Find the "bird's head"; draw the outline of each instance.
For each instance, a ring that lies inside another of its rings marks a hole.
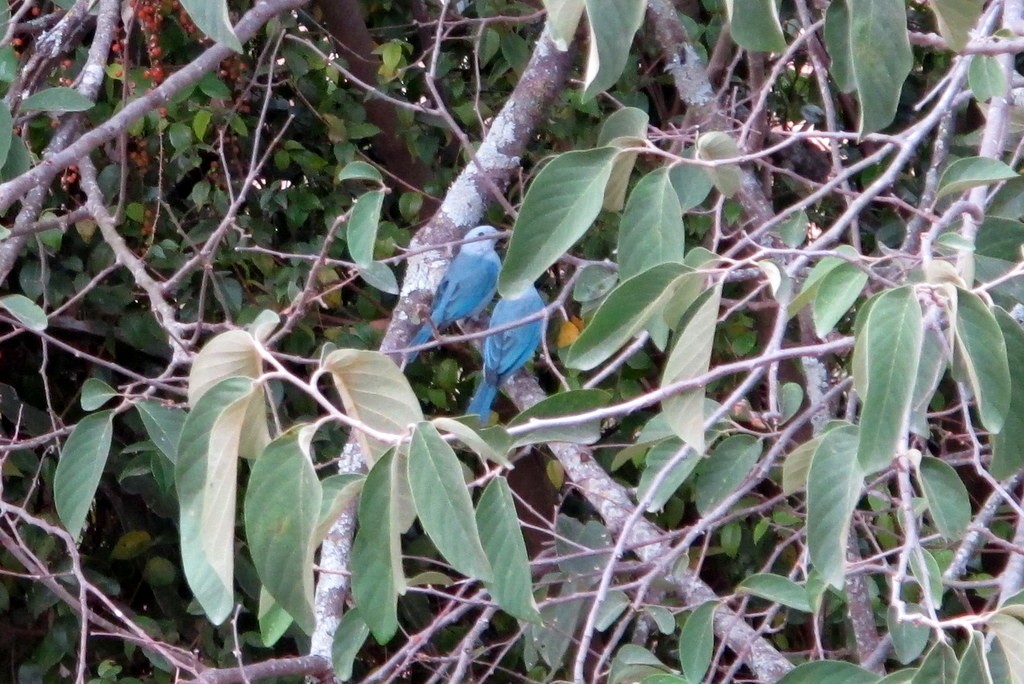
[[[477,240],[474,242],[467,242],[461,247],[462,251],[469,253],[482,254],[493,251],[495,242],[499,231],[491,225],[480,225],[470,230],[465,237],[466,240]],[[492,239],[484,240],[479,238],[489,237]]]

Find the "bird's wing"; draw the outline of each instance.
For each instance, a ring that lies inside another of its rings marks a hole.
[[[442,327],[462,318],[473,315],[483,309],[494,295],[499,265],[493,260],[474,255],[461,253],[453,261],[438,290],[438,296],[432,311],[432,317],[438,327]]]

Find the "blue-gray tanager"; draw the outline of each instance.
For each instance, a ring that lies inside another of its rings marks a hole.
[[[435,294],[429,319],[411,336],[409,346],[419,346],[430,339],[434,329],[440,330],[460,319],[474,316],[484,309],[494,297],[501,262],[494,249],[496,238],[465,243],[452,261]],[[497,234],[497,229],[488,225],[480,225],[467,232],[466,239],[478,238]],[[419,352],[412,352],[407,356],[411,363]]]
[[[497,332],[486,337],[483,346],[483,376],[470,402],[467,414],[479,416],[481,424],[486,422],[499,387],[516,371],[531,359],[543,336],[544,319],[535,319],[516,327]],[[524,319],[543,310],[545,305],[536,289],[532,287],[522,295],[514,299],[504,298],[497,303],[489,323],[489,328],[495,328]]]

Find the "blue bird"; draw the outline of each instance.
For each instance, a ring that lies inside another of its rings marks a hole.
[[[469,404],[468,414],[479,416],[481,424],[485,424],[499,387],[514,373],[530,360],[542,339],[544,324],[544,319],[535,319],[516,327],[497,332],[486,337],[483,346],[483,376]],[[546,306],[535,288],[531,288],[518,298],[503,298],[496,305],[488,327],[495,328],[521,320],[543,310]]]
[[[474,316],[484,309],[494,297],[501,262],[494,249],[495,238],[464,244],[458,254],[452,261],[435,294],[429,320],[423,323],[411,337],[409,346],[416,346],[426,343],[431,337],[434,330],[441,330],[457,320]],[[498,231],[493,226],[482,225],[469,230],[466,239],[496,235]],[[407,355],[410,362],[417,358],[418,352],[412,352]]]

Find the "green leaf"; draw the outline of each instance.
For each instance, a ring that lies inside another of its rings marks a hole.
[[[111,398],[119,396],[117,392],[104,382],[96,378],[88,378],[83,385],[80,402],[83,409],[87,411],[92,411],[99,408]]]
[[[566,363],[569,367],[584,370],[591,370],[609,357],[643,328],[650,318],[668,302],[683,279],[690,277],[703,279],[702,275],[695,274],[688,268],[679,264],[669,263],[656,266],[621,283],[607,297],[566,355]]]
[[[54,503],[61,521],[72,537],[78,537],[92,502],[108,457],[112,440],[112,420],[114,413],[108,410],[86,416],[77,424],[65,443],[54,476]]]
[[[339,681],[348,681],[352,678],[354,661],[357,655],[369,634],[369,630],[360,613],[358,608],[352,608],[343,615],[335,631],[332,647],[332,663],[335,675]]]
[[[263,584],[274,599],[307,634],[311,634],[315,625],[313,610],[313,557],[319,540],[314,537],[321,506],[322,491],[308,451],[308,443],[300,437],[300,429],[293,429],[271,442],[253,464],[244,504],[245,531],[253,563]]]
[[[496,449],[495,445],[483,438],[478,432],[468,425],[453,419],[444,417],[436,417],[431,422],[438,430],[448,432],[455,436],[462,443],[477,454],[482,457],[504,466],[511,466],[511,462],[507,459],[506,451]]]
[[[678,489],[688,478],[700,462],[701,455],[690,447],[688,455],[676,462],[662,478],[661,483],[651,497],[646,509],[649,512],[660,512]],[[638,501],[647,501],[648,493],[658,475],[679,452],[684,446],[681,440],[673,438],[662,441],[651,447],[646,453],[644,467],[637,490]]]
[[[584,0],[543,0],[543,4],[547,14],[547,26],[553,42],[560,51],[566,51],[572,42],[584,8]]]
[[[13,121],[10,109],[6,102],[0,102],[0,168],[5,164],[12,145],[13,135]]]
[[[556,418],[584,413],[603,407],[611,401],[612,396],[608,391],[593,389],[585,389],[557,393],[546,398],[520,413],[508,425],[508,429],[529,424],[532,419]],[[562,442],[589,444],[596,442],[600,437],[601,430],[600,419],[587,421],[578,420],[571,424],[550,427],[531,431],[515,437],[514,446],[520,446],[557,441]]]
[[[1003,95],[1007,90],[1007,78],[999,62],[995,57],[987,55],[974,55],[971,61],[968,73],[968,82],[975,98],[980,102],[984,102],[994,97]]]
[[[605,120],[598,138],[597,147],[612,146],[623,150],[615,159],[605,189],[602,208],[609,211],[620,211],[625,200],[627,188],[638,153],[628,149],[644,146],[649,118],[645,111],[632,107],[625,107],[614,112]]]
[[[807,492],[807,540],[811,562],[827,584],[842,590],[845,578],[846,548],[852,514],[859,498],[864,476],[857,462],[858,432],[854,426],[835,428],[824,435],[815,453],[808,473]]]
[[[861,432],[857,458],[863,471],[871,473],[886,467],[891,463],[909,426],[909,415],[920,357],[923,333],[922,313],[913,288],[903,287],[884,292],[874,298],[863,326],[856,335],[854,373],[857,386],[867,388],[862,397],[861,425],[869,427]]]
[[[665,366],[661,381],[662,389],[676,382],[700,377],[708,371],[718,319],[722,286],[718,283],[699,297],[687,313],[688,320],[674,343],[673,350]],[[703,406],[706,390],[702,387],[677,394],[662,400],[663,412],[675,434],[692,446],[698,454],[703,454],[705,447]]]
[[[354,180],[365,180],[379,182],[383,180],[381,174],[377,168],[366,162],[357,160],[349,163],[338,173],[337,181]]]
[[[842,661],[815,661],[801,664],[780,679],[777,684],[821,684],[825,683],[858,684],[877,684],[881,678],[877,675],[861,667]]]
[[[594,627],[599,631],[604,631],[614,624],[619,618],[630,604],[628,596],[622,591],[613,590],[608,592],[604,601],[599,605]]]
[[[150,438],[159,450],[174,464],[177,460],[177,451],[181,433],[186,417],[185,412],[178,408],[165,405],[153,400],[144,400],[134,404]]]
[[[782,52],[786,47],[785,39],[780,25],[777,6],[774,0],[725,0],[730,26],[730,33],[737,44],[746,49],[757,52]]]
[[[1007,661],[1012,679],[1012,684],[1021,684],[1024,680],[1024,625],[1020,620],[1005,614],[997,613],[989,617],[987,624],[989,633],[994,636],[1001,646]]]
[[[984,634],[972,629],[969,642],[962,655],[956,680],[956,684],[993,684],[993,677],[988,666]]]
[[[670,169],[662,167],[643,177],[636,185],[630,195],[620,222],[618,246],[619,277],[625,280],[662,263],[683,262],[685,234],[681,207],[676,193],[671,183]]]
[[[318,516],[317,524],[313,534],[314,540],[318,543],[325,539],[331,528],[350,503],[355,500],[362,490],[365,480],[365,475],[356,473],[341,473],[326,478],[320,483],[322,493],[321,506]]]
[[[712,179],[702,167],[692,164],[678,164],[670,168],[669,175],[670,181],[677,195],[681,211],[685,212],[692,208],[697,206],[705,200],[713,187]]]
[[[850,93],[857,89],[853,69],[853,58],[850,42],[850,11],[845,0],[838,0],[828,4],[823,34],[825,42],[831,61],[830,73],[835,80],[841,92]]]
[[[347,349],[340,349],[330,353],[324,360],[323,369],[330,372],[347,414],[352,418],[376,430],[397,435],[404,434],[409,425],[423,421],[423,415],[417,398],[404,375],[391,359],[378,352]],[[353,430],[354,434],[359,442],[365,459],[370,466],[391,445],[380,441],[359,430]]]
[[[230,330],[214,337],[205,344],[193,361],[189,376],[188,391],[189,404],[194,407],[205,392],[225,378],[236,377],[256,378],[262,373],[262,361],[255,341],[251,334],[242,330]]]
[[[856,85],[860,110],[858,133],[862,135],[882,129],[893,121],[899,101],[902,86],[913,65],[913,57],[908,38],[906,11],[903,0],[849,0],[849,41],[852,58],[852,70]]]
[[[414,504],[422,526],[441,554],[455,569],[469,577],[490,581],[493,577],[492,569],[482,546],[470,496],[462,474],[462,468],[455,453],[430,423],[422,422],[414,429],[409,450],[409,480]]]
[[[488,484],[479,501],[476,511],[476,522],[483,541],[483,547],[493,572],[493,580],[487,584],[488,590],[502,609],[511,615],[523,621],[539,623],[540,615],[532,593],[533,588],[528,555],[516,511],[512,494],[507,481],[501,477],[496,477]]]
[[[1024,331],[1018,323],[1002,309],[996,307],[995,312],[996,321],[1003,335],[1010,373],[1011,387],[1010,403],[1002,428],[999,433],[991,437],[993,454],[990,470],[993,477],[1004,479],[1010,476],[1024,465],[1024,449],[1019,448],[1024,442]]]
[[[889,634],[892,640],[896,658],[899,662],[905,665],[917,659],[927,646],[931,633],[929,628],[907,621],[901,621],[897,619],[897,609],[893,606],[889,606],[887,610],[887,626]],[[917,606],[907,605],[911,610],[916,612]]]
[[[713,628],[714,612],[718,604],[714,601],[709,601],[702,604],[690,613],[681,629],[679,641],[679,658],[681,667],[688,680],[694,682],[703,682],[711,661],[714,643],[714,633]]]
[[[777,227],[777,231],[783,242],[789,247],[794,248],[798,247],[806,240],[809,221],[807,214],[801,210],[787,219]],[[833,3],[830,7],[834,6],[839,3]]]
[[[1002,161],[986,157],[970,157],[956,160],[945,169],[940,177],[936,199],[951,194],[959,193],[967,190],[1018,177],[1018,173]]]
[[[499,289],[503,297],[513,297],[524,293],[544,271],[567,252],[591,225],[601,209],[605,188],[618,152],[614,147],[603,147],[591,150],[569,152],[558,156],[539,172],[527,192],[515,224],[499,279]]]
[[[728,134],[718,131],[713,131],[700,135],[697,141],[695,153],[698,159],[713,162],[736,158],[743,156],[735,140]],[[739,189],[742,179],[740,168],[737,162],[705,168],[718,191],[726,197],[732,197]]]
[[[349,251],[353,259],[360,268],[367,268],[373,261],[373,254],[385,192],[381,190],[374,190],[359,197],[352,208],[348,222],[346,236]]]
[[[47,317],[44,311],[27,297],[19,294],[14,294],[0,297],[0,307],[10,313],[14,318],[28,329],[34,331],[41,331],[47,328]]]
[[[745,479],[761,454],[762,443],[753,436],[740,434],[727,437],[715,446],[708,458],[702,461],[697,474],[695,503],[699,512],[704,515],[731,494]]]
[[[919,667],[917,672],[911,681],[911,684],[940,684],[953,683],[957,676],[959,664],[951,647],[945,642],[937,641],[930,650]]]
[[[175,480],[180,506],[180,540],[183,566],[189,585],[211,622],[219,624],[230,615],[233,604],[234,535],[237,487],[237,466],[246,413],[254,398],[261,402],[260,391],[249,378],[230,377],[209,388],[196,403],[186,419],[177,449],[178,457],[175,467]]]
[[[368,264],[364,267],[358,267],[359,275],[369,285],[387,294],[398,294],[400,290],[394,274],[390,267],[386,264],[379,261],[375,261]]]
[[[956,359],[953,372],[971,388],[977,402],[982,423],[990,432],[999,433],[1009,410],[1011,398],[1010,374],[1005,341],[1001,330],[991,310],[978,296],[966,290],[958,289],[955,327]]]
[[[779,604],[804,612],[813,612],[809,602],[806,587],[802,586],[783,576],[766,573],[759,573],[744,579],[737,587],[738,592],[754,595]]]
[[[65,87],[52,87],[37,92],[22,101],[21,106],[22,110],[38,110],[52,112],[79,112],[88,110],[94,106],[94,102],[73,88]]]
[[[960,539],[968,527],[971,517],[971,509],[968,491],[960,477],[952,467],[940,459],[932,457],[923,457],[919,467],[920,482],[933,520],[940,534],[948,540],[955,541]]]
[[[816,335],[823,340],[858,299],[868,279],[868,274],[850,263],[843,262],[828,272],[818,281],[812,311]]]
[[[353,543],[351,562],[353,599],[367,625],[379,643],[387,643],[397,630],[397,596],[406,589],[402,572],[400,538],[401,531],[396,516],[395,461],[401,461],[393,448],[382,455],[368,473],[360,500],[358,516],[360,524]]]
[[[935,13],[939,32],[954,52],[959,52],[966,46],[970,36],[970,31],[975,27],[983,9],[984,4],[983,0],[931,0],[928,4]]]
[[[202,141],[209,126],[212,120],[212,115],[210,111],[206,109],[200,109],[195,114],[192,125],[193,131],[197,140]]]
[[[264,646],[271,647],[282,637],[293,621],[291,617],[281,606],[276,603],[265,587],[260,587],[258,618],[260,629],[260,635]]]
[[[218,43],[222,44],[238,53],[242,53],[242,46],[231,25],[228,11],[227,0],[181,0],[181,4],[195,23],[197,27],[211,39]]]
[[[616,84],[627,62],[634,35],[641,25],[646,7],[646,0],[618,0],[614,3],[603,0],[585,0],[589,29],[589,47],[582,99],[585,101]]]

